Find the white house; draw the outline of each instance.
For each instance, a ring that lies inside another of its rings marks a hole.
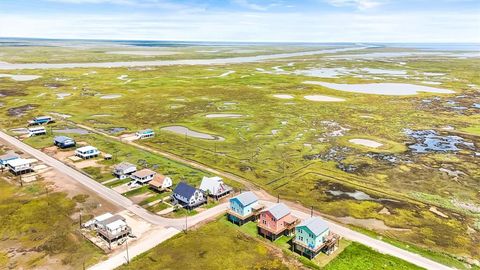
[[[231,192],[232,188],[224,183],[222,178],[218,177],[219,176],[210,177],[206,177],[204,176],[201,183],[200,188],[200,190],[204,191],[204,192],[213,197],[218,198],[227,194]]]
[[[169,188],[173,185],[172,179],[170,177],[159,174],[157,174],[154,178],[149,184],[151,188],[156,190],[159,191],[163,191]]]
[[[19,175],[33,171],[33,167],[32,164],[37,161],[34,159],[29,159],[17,158],[19,159],[15,159],[7,161],[6,166],[13,174],[18,175]]]
[[[117,164],[114,168],[113,173],[116,177],[120,179],[124,179],[128,178],[131,174],[137,171],[137,169],[135,165],[127,162],[123,162],[119,164]]]
[[[136,137],[139,139],[143,139],[150,138],[155,136],[155,132],[151,129],[144,129],[146,130],[141,130],[137,132],[136,133]]]
[[[46,135],[47,133],[45,127],[41,126],[37,126],[39,127],[32,127],[28,128],[28,133],[31,138],[31,136]]]
[[[109,243],[127,236],[131,233],[131,228],[127,224],[125,218],[119,215],[113,215],[109,213],[100,216],[94,219],[96,228],[99,235],[106,239]]]
[[[142,170],[132,173],[130,177],[132,179],[132,183],[134,184],[136,183],[141,184],[145,184],[152,180],[156,174],[156,172],[148,169],[142,169]]]
[[[78,148],[75,151],[75,155],[82,158],[83,159],[87,159],[97,157],[100,153],[100,151],[96,148],[92,146],[86,146]]]

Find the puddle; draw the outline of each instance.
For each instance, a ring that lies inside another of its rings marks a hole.
[[[315,68],[313,69],[301,70],[297,70],[293,72],[294,74],[299,75],[315,77],[326,78],[337,78],[337,77],[350,74],[349,70],[345,68]]]
[[[114,134],[122,132],[127,130],[127,128],[123,127],[114,127],[110,128],[104,129],[99,129],[110,134]]]
[[[106,52],[106,54],[112,54],[127,55],[146,56],[166,56],[179,54],[179,52],[169,51],[108,51],[110,52]]]
[[[475,103],[471,106],[474,108],[480,109],[480,103]]]
[[[37,79],[41,77],[42,76],[32,75],[20,75],[4,74],[0,74],[0,78],[9,78],[16,81],[29,81]]]
[[[409,84],[399,83],[382,83],[360,84],[341,84],[331,83],[316,81],[306,81],[302,83],[313,85],[318,85],[329,88],[337,90],[351,92],[367,94],[390,95],[413,95],[418,94],[418,92],[440,93],[447,94],[456,93],[450,90],[425,86]]]
[[[108,95],[103,95],[99,97],[102,99],[116,99],[122,97],[122,95],[118,94],[112,94]]]
[[[73,115],[58,113],[54,112],[50,112],[50,114],[51,114],[58,117],[66,119],[67,118],[73,117],[71,116]]]
[[[370,74],[381,75],[403,76],[407,75],[407,72],[404,70],[391,70],[385,69],[367,68],[362,68],[359,70]]]
[[[72,95],[69,93],[57,93],[56,95],[58,100],[59,99],[65,99],[63,98],[67,97]]]
[[[54,129],[53,132],[56,133],[70,134],[74,134],[85,135],[91,133],[88,130],[80,128],[65,128],[61,129]]]
[[[91,115],[91,117],[109,117],[113,115],[110,114],[93,114],[95,115]]]
[[[377,148],[383,146],[383,144],[372,140],[364,139],[351,139],[348,141],[354,144],[360,145],[373,148]]]
[[[304,98],[311,101],[322,102],[342,102],[346,100],[342,98],[340,98],[327,96],[321,95],[306,95],[308,96],[304,96]]]
[[[16,129],[11,129],[10,131],[16,134],[28,134],[29,132],[27,128],[14,128]]]
[[[225,139],[222,137],[199,132],[191,130],[188,128],[181,126],[167,126],[169,127],[164,127],[160,129],[162,130],[172,132],[181,135],[185,135],[187,136],[201,139],[212,140],[224,141]]]
[[[277,94],[273,95],[273,97],[283,99],[291,99],[295,98],[291,95],[287,94]]]
[[[7,109],[7,114],[10,116],[20,117],[24,115],[29,111],[34,109],[39,106],[38,105],[28,104],[20,106]]]
[[[204,117],[209,118],[240,118],[244,116],[240,114],[239,114],[209,114]]]
[[[431,130],[419,130],[415,131],[407,129],[405,130],[405,134],[416,141],[416,142],[408,146],[413,152],[418,153],[441,152],[453,152],[458,151],[462,149],[467,149],[474,150],[475,148],[474,143],[465,141],[462,137],[457,136],[443,135],[439,135],[437,131]]]

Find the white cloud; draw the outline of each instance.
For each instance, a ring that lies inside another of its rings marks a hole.
[[[371,9],[382,5],[386,3],[386,0],[324,0],[329,4],[338,7],[352,6],[357,8],[361,10]]]
[[[86,4],[109,4],[125,6],[129,6],[151,8],[175,9],[187,9],[188,6],[181,4],[176,3],[172,1],[164,0],[45,0],[43,1],[51,2],[69,4],[75,4],[79,5]]]
[[[107,39],[184,40],[225,41],[261,41],[318,42],[480,42],[479,19],[475,11],[459,13],[455,12],[402,12],[375,14],[344,12],[340,13],[304,12],[300,13],[292,12],[273,13],[269,12],[238,12],[232,11],[216,12],[205,10],[186,12],[182,10],[157,12],[153,15],[137,13],[112,15],[102,14],[91,15],[81,14],[42,14],[32,15],[7,13],[0,11],[0,24],[10,27],[0,27],[0,36],[11,37],[76,38]]]

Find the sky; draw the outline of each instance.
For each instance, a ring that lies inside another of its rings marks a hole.
[[[0,37],[30,37],[41,38],[151,40],[277,42],[429,42],[480,42],[480,0],[299,0],[295,1],[283,0],[145,0],[0,0]]]

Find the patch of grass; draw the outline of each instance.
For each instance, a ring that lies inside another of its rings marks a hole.
[[[98,167],[86,167],[82,169],[82,170],[89,175],[95,180],[99,182],[103,182],[112,179],[113,177],[111,173],[106,173],[102,172],[102,169]]]
[[[471,134],[480,136],[480,125],[473,125],[475,126],[472,126],[465,128],[462,129],[460,130]]]
[[[149,185],[144,185],[144,186],[134,189],[133,189],[121,194],[127,197],[129,197],[142,194],[148,192],[150,192]]]
[[[4,260],[2,255],[7,249],[12,247],[25,250],[25,254],[17,258],[9,259],[8,263],[0,263],[0,265],[13,265],[17,268],[42,268],[46,267],[61,268],[81,268],[84,262],[87,266],[99,261],[104,256],[100,250],[85,240],[77,230],[78,224],[69,217],[78,210],[76,202],[68,197],[63,193],[54,192],[44,193],[44,188],[30,190],[26,187],[22,188],[11,186],[0,179],[0,234],[3,238],[0,242],[0,261]],[[45,260],[46,256],[54,257],[60,260]]]
[[[286,264],[282,255],[263,244],[235,229],[220,222],[212,222],[194,231],[190,231],[186,234],[179,234],[173,238],[162,243],[151,250],[134,258],[130,264],[122,266],[118,269],[296,269],[295,265]]]
[[[370,248],[355,242],[353,242],[340,254],[323,269],[328,270],[364,270],[369,269],[373,270],[377,269],[394,270],[407,270],[424,269],[392,256],[377,252]]]
[[[147,207],[147,211],[148,210],[154,213],[161,211],[168,208],[169,206],[170,208],[170,206],[162,202],[161,202],[159,203],[158,203],[152,206]]]
[[[127,183],[131,181],[132,180],[128,178],[126,179],[121,179],[110,182],[105,184],[105,186],[112,188]]]

